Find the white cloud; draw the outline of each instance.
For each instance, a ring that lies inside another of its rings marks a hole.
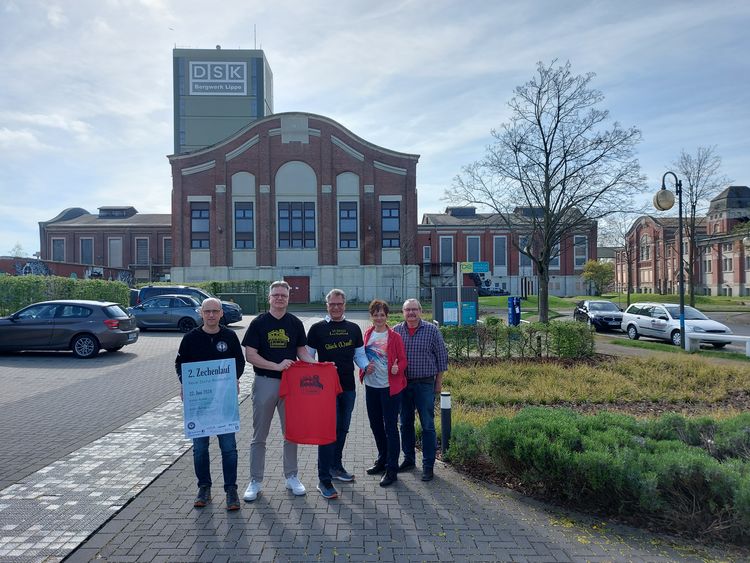
[[[367,141],[398,151],[421,154],[417,172],[420,212],[443,210],[442,193],[463,166],[482,156],[491,134],[507,117],[507,105],[515,87],[531,78],[537,61],[570,60],[576,73],[597,72],[593,85],[603,91],[613,118],[642,129],[641,162],[653,182],[684,147],[718,144],[727,175],[747,185],[750,114],[747,103],[750,2],[636,1],[625,3],[600,2],[403,0],[332,2],[328,0],[228,0],[219,5],[196,0],[79,0],[75,1],[17,0],[2,3],[0,90],[0,193],[21,192],[36,203],[21,210],[0,207],[4,221],[28,213],[34,220],[16,224],[11,232],[25,233],[21,242],[26,249],[38,246],[36,221],[49,219],[66,207],[94,208],[107,204],[133,204],[143,213],[169,210],[171,179],[166,155],[172,152],[172,47],[254,48],[254,25],[259,45],[264,48],[274,75],[276,110],[317,112],[336,120]],[[15,245],[0,231],[0,248]],[[39,166],[28,166],[43,151]]]

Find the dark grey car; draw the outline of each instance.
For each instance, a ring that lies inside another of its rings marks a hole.
[[[139,332],[135,320],[118,303],[81,300],[58,300],[32,304],[7,317],[0,318],[0,351],[45,350],[71,350],[78,358],[90,358],[96,356],[102,348],[108,351],[118,351],[125,345],[137,342]]]
[[[146,300],[139,305],[128,308],[128,312],[135,317],[139,329],[178,329],[183,332],[187,332],[202,324],[202,319],[199,312],[200,304],[192,297],[185,295],[160,295]]]

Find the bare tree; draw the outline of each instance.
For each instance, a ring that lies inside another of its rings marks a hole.
[[[539,304],[540,322],[548,321],[549,264],[566,238],[574,233],[590,229],[592,222],[624,207],[635,192],[642,190],[644,182],[634,150],[641,137],[639,129],[621,127],[616,121],[608,127],[609,113],[596,107],[604,99],[603,94],[589,86],[595,74],[573,75],[569,62],[559,67],[554,59],[548,66],[539,61],[535,76],[526,84],[516,87],[514,96],[509,103],[511,115],[509,122],[491,132],[494,139],[483,159],[465,167],[446,192],[446,199],[489,207],[505,218],[510,229],[520,215],[512,213],[519,208],[530,210],[524,214],[526,234],[531,242],[518,249],[532,260],[539,278]]]
[[[721,164],[721,158],[717,153],[717,146],[705,147],[700,145],[694,154],[688,153],[683,149],[674,165],[683,179],[683,212],[685,234],[687,238],[688,253],[687,260],[684,266],[687,271],[687,275],[690,305],[695,307],[695,268],[701,257],[703,245],[697,245],[702,231],[701,227],[705,225],[704,216],[710,200],[716,195],[724,185],[729,184],[729,179],[720,172]],[[681,248],[677,255],[682,257],[683,253]]]
[[[630,306],[630,297],[633,291],[633,272],[638,250],[637,241],[632,240],[629,234],[638,218],[648,213],[647,205],[643,205],[630,211],[621,211],[608,216],[600,224],[599,228],[600,238],[613,246],[618,247],[619,258],[615,262],[624,262],[625,269],[626,306]]]

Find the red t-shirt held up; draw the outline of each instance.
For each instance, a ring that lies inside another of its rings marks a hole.
[[[283,371],[279,391],[279,396],[285,400],[285,439],[300,444],[326,445],[336,441],[336,397],[342,390],[334,362],[312,363],[296,361],[291,367]]]

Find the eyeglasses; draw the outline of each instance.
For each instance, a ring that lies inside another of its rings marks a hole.
[[[417,312],[421,310],[418,308],[404,308],[403,311],[406,312]]]
[[[346,304],[342,302],[343,303],[327,303],[327,306],[332,307],[342,307]]]
[[[289,296],[286,294],[271,294],[270,297],[274,298],[278,298],[287,299]]]
[[[217,314],[221,313],[221,310],[205,310],[205,309],[201,311],[205,314]]]

